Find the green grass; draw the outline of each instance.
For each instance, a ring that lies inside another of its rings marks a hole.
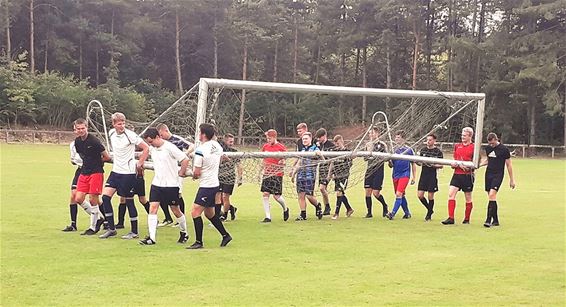
[[[347,191],[356,212],[352,218],[332,221],[328,218],[298,223],[280,221],[280,207],[273,205],[274,222],[269,225],[258,224],[263,214],[257,185],[247,184],[237,190],[234,199],[240,210],[237,221],[226,223],[235,240],[226,249],[219,248],[219,235],[212,228],[205,226],[205,250],[189,251],[174,243],[179,233],[174,228],[158,229],[158,246],[140,247],[137,242],[118,239],[102,240],[59,231],[68,223],[68,187],[73,168],[68,162],[68,146],[1,144],[1,306],[35,305],[60,306],[101,305],[105,306],[188,305],[464,305],[565,305],[565,160],[514,160],[518,187],[514,192],[504,187],[499,196],[501,228],[483,229],[486,207],[486,195],[481,189],[483,182],[481,170],[475,194],[475,206],[471,225],[442,226],[439,222],[446,215],[446,194],[449,171],[441,173],[441,191],[437,196],[437,212],[432,223],[423,222],[424,209],[418,204],[413,185],[407,190],[414,219],[389,221],[379,218],[364,220],[363,190],[358,186]],[[184,190],[187,199],[194,197],[195,183],[187,179]],[[386,181],[384,190],[387,201],[392,202],[391,183]],[[463,198],[458,198],[457,221],[463,219]],[[79,229],[87,226],[87,216],[79,211]],[[293,217],[297,212],[297,201],[287,198]],[[141,234],[146,235],[146,215],[141,213]],[[189,234],[193,237],[192,222]]]

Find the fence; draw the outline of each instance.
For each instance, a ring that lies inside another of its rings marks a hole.
[[[74,133],[70,131],[53,131],[31,130],[18,130],[2,129],[0,132],[0,142],[10,143],[37,144],[69,144],[75,137]],[[543,145],[513,144],[506,144],[506,146],[512,150],[516,156],[520,156],[524,158],[535,155],[551,156],[553,159],[559,154],[566,155],[565,146]],[[245,136],[240,139],[236,136],[235,143],[245,147],[258,147],[265,141],[265,137],[255,136]],[[277,139],[291,149],[295,147],[296,138],[286,137],[281,137]],[[444,142],[439,142],[438,145],[441,150],[448,152],[452,150],[454,143]]]

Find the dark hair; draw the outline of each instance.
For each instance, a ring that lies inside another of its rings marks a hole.
[[[73,126],[78,125],[83,125],[81,124],[87,125],[87,121],[83,118],[79,118],[77,119],[73,122]]]
[[[142,137],[143,139],[147,138],[154,139],[159,135],[157,128],[151,127],[150,127],[143,133]]]
[[[435,141],[437,138],[437,137],[434,133],[430,133],[432,134],[427,135],[433,138]]]
[[[234,138],[234,135],[230,133],[228,133],[224,135],[224,139],[233,138]]]
[[[343,140],[343,139],[342,135],[338,134],[334,136],[333,141],[336,142],[339,140]]]
[[[212,124],[204,123],[199,126],[200,133],[205,135],[207,139],[207,140],[211,140],[214,137],[215,133],[215,129],[213,125]]]
[[[490,132],[489,134],[488,132],[487,139],[489,141],[491,141],[495,139],[496,140],[498,140],[498,137],[496,133]]]
[[[395,135],[399,135],[400,137],[404,139],[405,137],[405,131],[403,130],[398,130],[395,134]]]
[[[315,138],[317,138],[327,135],[327,130],[325,128],[321,128],[317,130],[315,134]]]

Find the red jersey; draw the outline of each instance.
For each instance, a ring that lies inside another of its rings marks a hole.
[[[283,176],[284,164],[280,164],[285,159],[279,158],[263,158],[264,175],[273,176],[273,175],[278,176]],[[261,151],[266,152],[287,152],[286,147],[281,143],[277,142],[273,144],[268,143],[264,144]]]
[[[459,143],[454,145],[454,152],[453,154],[454,160],[461,161],[473,161],[474,149],[474,143],[471,143],[467,145],[464,145],[463,143]],[[472,174],[474,170],[470,170],[466,171],[458,167],[454,169],[454,174]]]

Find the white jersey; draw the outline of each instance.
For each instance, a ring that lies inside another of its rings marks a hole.
[[[199,187],[207,188],[219,186],[219,178],[218,180],[220,162],[223,151],[222,147],[218,142],[214,140],[210,140],[200,145],[195,151],[194,163],[194,167],[201,167],[201,175],[199,183]]]
[[[154,169],[154,177],[152,183],[152,185],[160,187],[179,187],[179,167],[178,163],[188,158],[186,154],[184,153],[173,144],[167,141],[164,141],[163,145],[159,147],[150,146],[150,153]]]
[[[79,154],[77,153],[75,145],[75,141],[72,141],[70,144],[70,159],[72,163],[80,167],[82,166],[83,162],[83,161]]]
[[[135,132],[127,129],[119,135],[115,129],[111,129],[109,132],[110,140],[110,144],[112,148],[113,156],[113,163],[112,172],[120,174],[136,174],[135,147],[143,141]]]

